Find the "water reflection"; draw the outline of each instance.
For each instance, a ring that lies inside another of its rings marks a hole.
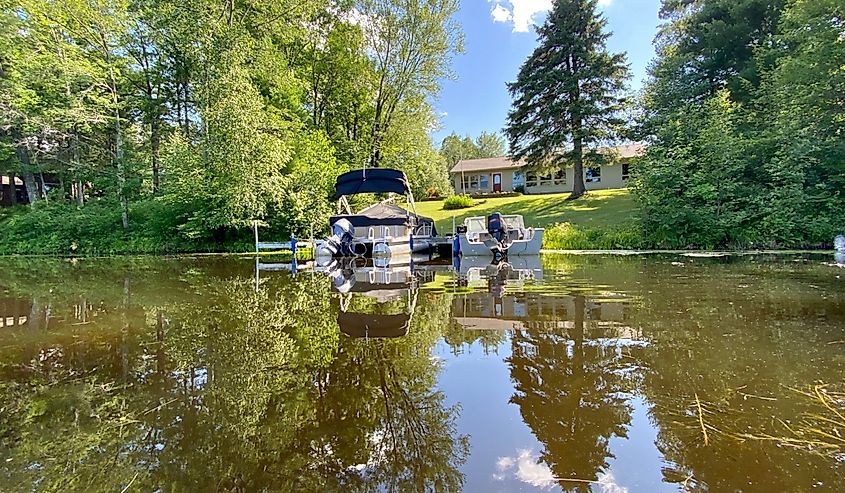
[[[799,433],[810,416],[838,417],[802,393],[818,382],[836,407],[844,385],[845,298],[840,271],[823,257],[547,257],[497,265],[468,262],[455,266],[424,263],[391,268],[365,264],[340,265],[328,275],[310,271],[254,273],[254,260],[219,259],[58,261],[17,259],[0,272],[0,491],[120,491],[126,489],[171,491],[664,491],[770,491],[843,490],[842,447],[807,446]],[[835,438],[841,427],[823,428]]]
[[[418,284],[411,265],[393,266],[380,266],[367,259],[342,259],[333,264],[326,273],[332,281],[332,287],[338,294],[338,326],[343,333],[355,338],[392,338],[401,337],[407,334],[411,324],[418,297]]]
[[[264,276],[256,293],[248,265],[183,261],[164,266],[115,264],[99,269],[92,265],[51,265],[50,275],[23,279],[2,277],[2,283],[13,295],[12,313],[36,313],[0,334],[0,403],[4,416],[0,431],[0,491],[41,490],[119,491],[130,485],[141,490],[240,491],[455,491],[464,481],[460,467],[466,455],[466,439],[455,430],[456,407],[448,406],[434,384],[440,368],[425,349],[436,342],[436,324],[417,323],[406,338],[363,345],[339,335],[337,310],[324,277],[300,276],[294,284],[285,273]],[[35,319],[49,321],[36,327]]]

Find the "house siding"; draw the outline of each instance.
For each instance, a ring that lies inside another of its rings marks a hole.
[[[601,181],[597,182],[587,182],[585,176],[585,188],[588,190],[618,189],[627,187],[627,180],[623,180],[622,173],[622,163],[615,163],[617,164],[601,166]],[[572,191],[574,180],[574,168],[567,168],[565,171],[565,183],[555,185],[552,183],[524,187],[527,194],[533,194],[566,193]]]
[[[463,176],[470,180],[475,176],[479,179],[479,188],[468,188],[464,191],[461,184],[462,178],[462,173],[457,173],[453,174],[453,185],[456,193],[479,194],[493,192],[493,174],[500,173],[502,177],[501,192],[513,192],[513,177],[514,171],[510,170],[497,171],[487,171],[467,172],[463,173]],[[487,187],[481,187],[480,185],[482,175],[487,178]]]
[[[523,173],[522,181],[525,185],[525,193],[531,194],[571,193],[574,180],[574,168],[565,168],[565,182],[561,184],[550,183],[528,187],[524,170],[495,170],[467,171],[462,174],[469,179],[479,177],[479,187],[463,190],[461,184],[462,177],[461,173],[452,173],[452,182],[456,193],[479,194],[485,194],[492,193],[493,181],[492,174],[501,172],[502,178],[502,192],[514,192],[514,173]],[[623,179],[621,161],[610,165],[601,166],[601,180],[597,182],[587,182],[585,176],[585,186],[587,190],[618,189],[627,187],[628,180]],[[487,187],[480,187],[480,176],[486,176],[487,182]]]

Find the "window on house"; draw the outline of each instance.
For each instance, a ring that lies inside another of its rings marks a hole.
[[[629,163],[623,161],[622,166],[622,179],[624,180],[628,180],[630,176]]]
[[[535,175],[528,175],[527,178],[526,185],[530,187],[535,186],[540,186],[557,185],[565,183],[565,173],[562,171],[558,171],[553,175],[549,175],[538,177]]]
[[[588,183],[597,183],[601,181],[601,167],[597,166],[591,166],[586,169],[585,176],[585,181]]]
[[[488,189],[489,187],[489,176],[486,174],[482,174],[484,175],[480,175],[480,188],[484,189]]]

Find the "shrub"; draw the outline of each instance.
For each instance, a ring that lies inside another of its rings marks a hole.
[[[454,195],[445,199],[443,203],[443,210],[451,210],[467,208],[474,206],[475,204],[474,200],[470,196],[466,195]]]
[[[520,194],[525,194],[525,189],[524,185],[519,185],[515,187],[514,188],[513,192]]]
[[[630,249],[642,248],[646,246],[643,237],[639,230],[635,228],[621,229],[584,229],[565,221],[545,230],[543,248],[549,249],[572,250],[597,250]]]

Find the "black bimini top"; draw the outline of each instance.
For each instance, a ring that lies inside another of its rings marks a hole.
[[[350,171],[341,175],[337,178],[335,199],[339,199],[342,196],[363,193],[387,193],[391,192],[401,194],[409,194],[410,190],[406,176],[402,171],[384,168],[370,168]]]

